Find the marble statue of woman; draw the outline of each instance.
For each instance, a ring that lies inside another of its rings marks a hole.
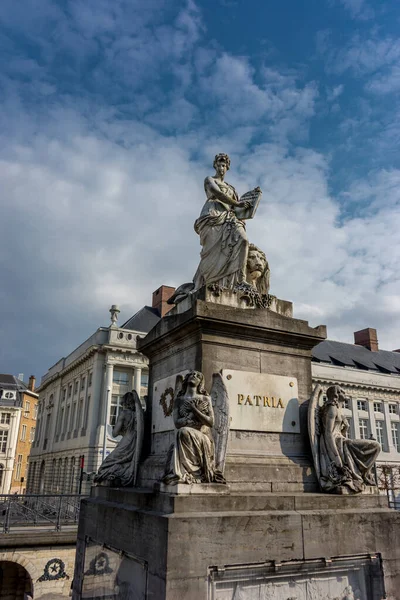
[[[187,483],[208,483],[215,482],[224,483],[223,472],[225,459],[229,417],[229,402],[221,374],[214,375],[213,393],[219,397],[214,404],[217,408],[217,422],[216,424],[212,398],[207,393],[204,387],[204,378],[201,372],[191,371],[183,379],[178,377],[174,397],[173,417],[176,430],[175,442],[168,458],[166,470],[163,480],[166,484]]]
[[[132,391],[125,394],[122,399],[120,411],[112,432],[114,437],[123,436],[115,448],[103,461],[94,479],[94,483],[113,486],[126,487],[135,485],[136,481],[138,465],[143,439],[144,426],[143,425],[143,409],[138,395],[136,391]]]
[[[233,289],[238,285],[242,284],[246,285],[246,270],[248,251],[248,242],[245,228],[244,219],[253,218],[261,195],[261,190],[257,188],[240,199],[234,187],[225,181],[225,175],[230,167],[230,157],[226,154],[217,154],[213,164],[216,174],[206,178],[204,184],[207,199],[199,216],[194,225],[195,230],[199,235],[202,248],[200,263],[193,280],[195,291],[205,285],[216,284],[222,288]]]
[[[374,440],[356,439],[347,438],[349,424],[343,413],[343,408],[346,397],[343,390],[337,385],[330,386],[326,392],[326,401],[321,407],[320,403],[323,392],[321,386],[317,385],[310,400],[308,415],[309,432],[315,467],[320,486],[323,491],[340,494],[352,494],[362,492],[366,485],[376,485],[372,470],[381,449],[380,444]]]

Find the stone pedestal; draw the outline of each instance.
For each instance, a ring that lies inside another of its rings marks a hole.
[[[272,422],[279,412],[283,417],[288,410],[287,401],[283,400],[284,408],[272,406],[273,385],[261,380],[256,392],[262,396],[258,403],[263,405],[263,395],[270,398],[270,406],[256,406],[251,385],[244,381],[235,386],[235,380],[226,383],[230,392],[231,415],[234,415],[239,393],[244,395],[242,411],[249,418],[247,431],[243,429],[237,419],[231,422],[226,465],[226,477],[232,490],[295,491],[318,491],[312,467],[308,441],[305,404],[311,395],[311,349],[326,337],[326,328],[322,326],[313,328],[305,321],[292,318],[291,303],[275,299],[275,310],[237,308],[244,303],[231,292],[223,292],[227,297],[214,296],[204,290],[194,298],[189,298],[164,317],[139,344],[139,348],[150,360],[146,458],[140,468],[139,485],[150,487],[162,477],[168,450],[174,438],[171,401],[176,375],[193,369],[204,373],[207,392],[211,390],[213,373],[223,371],[238,379],[240,373],[275,376],[278,387],[286,384],[287,394],[292,393],[297,410],[296,417],[290,418],[287,427],[275,428]],[[248,393],[253,403],[245,405]],[[266,422],[260,431],[260,417]]]
[[[139,489],[92,488],[92,497],[83,501],[80,515],[73,599],[198,600],[250,600],[257,598],[295,600],[382,600],[385,590],[389,600],[398,600],[400,565],[400,514],[388,509],[386,498],[374,494],[355,496],[333,496],[318,493],[308,440],[306,416],[311,390],[311,348],[325,338],[325,326],[311,328],[306,321],[292,319],[291,304],[275,299],[272,310],[248,309],[241,298],[212,296],[204,291],[173,309],[140,343],[140,350],[150,358],[149,396],[146,414],[146,442],[139,470]],[[172,401],[176,375],[195,369],[205,375],[206,390],[210,391],[213,374],[221,371],[229,393],[231,418],[225,474],[227,486],[214,484],[166,486],[161,483],[168,451],[173,440]]]
[[[173,495],[152,491],[102,488],[93,488],[91,498],[83,501],[78,536],[77,558],[74,581],[74,599],[91,598],[90,589],[96,589],[99,598],[120,598],[162,600],[250,600],[257,598],[346,599],[344,591],[350,582],[354,593],[357,585],[362,593],[359,600],[381,600],[383,593],[382,564],[388,600],[398,600],[400,548],[399,544],[400,514],[387,508],[386,498],[375,495],[357,496],[333,496],[309,493],[289,494],[199,494]],[[102,559],[97,575],[85,557],[93,546]],[[105,595],[109,589],[127,589],[130,584],[129,596]],[[281,586],[283,595],[272,595],[270,585]],[[311,586],[321,595],[304,595],[307,585]],[[104,560],[112,571],[104,574]],[[324,595],[327,588],[331,594]]]

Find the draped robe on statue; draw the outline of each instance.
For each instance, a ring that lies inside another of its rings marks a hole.
[[[184,400],[202,405],[202,410],[209,414],[212,410],[210,398],[205,396],[190,398],[182,397],[177,398],[177,420],[181,426],[176,431],[176,437],[171,456],[169,458],[165,475],[163,481],[168,484],[181,483],[209,483],[218,480],[215,470],[214,453],[214,442],[212,438],[210,428],[201,424],[192,414],[188,415]],[[205,404],[203,398],[208,398]]]
[[[109,482],[115,482],[124,487],[130,486],[134,484],[135,469],[136,437],[137,437],[135,417],[135,412],[131,410],[122,410],[119,415],[117,422],[113,429],[113,437],[124,435],[112,452],[108,455],[102,463],[94,480],[95,483]]]
[[[320,438],[320,465],[321,475],[320,479],[321,487],[326,491],[336,492],[339,487],[342,493],[357,493],[362,491],[365,485],[375,485],[372,469],[381,448],[379,443],[373,440],[357,439],[349,439],[342,434],[348,430],[348,423],[343,414],[340,406],[328,402],[321,410],[320,414],[322,430]],[[340,459],[341,466],[337,467],[338,460],[336,456]]]
[[[202,248],[200,264],[194,277],[195,290],[205,285],[218,284],[222,287],[233,289],[235,285],[244,282],[246,277],[246,268],[248,249],[248,242],[244,222],[238,218],[230,205],[215,197],[212,188],[207,183],[213,178],[205,178],[205,189],[207,200],[203,207],[199,218],[195,221],[194,228],[199,235]],[[214,184],[218,186],[226,195],[238,201],[238,196],[234,187],[225,182],[219,183],[214,180]]]

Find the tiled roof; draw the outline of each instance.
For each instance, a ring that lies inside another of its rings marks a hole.
[[[8,374],[0,374],[0,386],[1,388],[12,389],[16,389],[22,391],[27,389],[29,387],[25,383],[16,377],[12,375]]]
[[[148,306],[145,306],[141,309],[133,316],[121,326],[124,329],[129,329],[135,331],[147,333],[157,324],[160,319],[160,316],[158,310]]]
[[[314,361],[355,368],[387,373],[400,374],[400,353],[386,350],[371,351],[362,346],[327,340],[326,340],[315,346],[312,352]]]

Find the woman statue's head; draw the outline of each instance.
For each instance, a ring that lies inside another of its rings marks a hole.
[[[202,373],[194,370],[187,374],[184,378],[182,385],[182,389],[179,395],[183,395],[186,393],[188,386],[192,386],[196,387],[196,392],[202,395],[206,395],[207,393],[204,387],[204,377]]]
[[[217,175],[223,175],[229,170],[230,166],[230,159],[228,155],[224,153],[221,153],[216,155],[214,159],[213,166],[216,171]]]

